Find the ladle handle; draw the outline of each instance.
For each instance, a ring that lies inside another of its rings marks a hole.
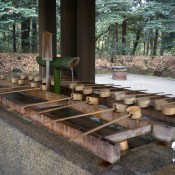
[[[57,122],[63,121],[76,118],[83,117],[85,116],[97,114],[105,112],[113,111],[115,109],[111,108],[113,109],[107,109],[99,111],[93,112],[82,114],[77,115],[63,118],[59,119],[58,119],[44,123],[45,124],[47,124]]]
[[[125,115],[119,118],[113,120],[102,125],[88,131],[83,133],[83,134],[78,135],[70,139],[70,141],[73,141],[80,138],[85,136],[96,131],[101,129],[114,123],[129,117],[131,114],[127,114],[129,115]]]
[[[116,87],[110,86],[98,86],[100,87],[102,87],[98,89],[98,88],[97,86],[97,89],[92,89],[94,90],[92,91],[99,91],[104,89],[110,89],[108,90],[113,89]],[[110,88],[108,88],[108,87],[109,87]]]
[[[163,96],[171,95],[173,94],[163,94],[158,96],[154,97],[156,98],[159,98]],[[163,99],[170,99],[172,97],[165,97],[167,98],[163,97]]]
[[[110,86],[112,85],[87,85],[89,86],[85,85],[84,87],[88,87],[95,88],[101,87],[105,88],[112,87],[114,85]]]
[[[21,106],[14,108],[8,109],[9,111],[17,109],[22,108],[30,107],[38,105],[47,104],[52,102],[56,102],[66,100],[72,99],[72,97],[66,97],[68,98],[64,98],[52,100],[43,102],[30,104],[22,106]]]
[[[169,99],[170,101],[171,97],[166,97],[168,98],[162,98],[158,100],[168,100]],[[157,99],[156,99],[152,101],[157,101]],[[168,95],[167,93],[166,95]]]
[[[146,97],[148,98],[155,97],[156,94],[161,94],[159,93],[155,93],[154,95],[148,96]],[[139,98],[135,98],[138,99],[143,97],[137,97]]]
[[[25,85],[23,86],[14,86],[8,87],[0,88],[0,90],[7,89],[12,89],[18,88],[22,87],[20,88],[25,87],[29,87],[29,85]]]
[[[135,94],[135,96],[147,96],[151,94],[149,94]],[[131,95],[132,95],[132,94],[131,93]]]
[[[99,85],[104,86],[114,86],[114,84],[97,84],[93,83],[95,84],[83,84],[86,86],[101,86]]]
[[[28,89],[18,90],[5,92],[0,93],[0,95],[8,94],[12,93],[21,92],[30,91],[39,89],[41,88],[32,88]]]
[[[77,105],[85,103],[88,103],[84,101],[84,102],[77,103],[63,106],[54,108],[52,109],[44,110],[36,113],[39,114],[45,113],[49,112],[61,109],[74,106]]]

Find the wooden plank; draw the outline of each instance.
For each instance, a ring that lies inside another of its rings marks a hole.
[[[15,107],[7,110],[11,111],[19,108],[24,108],[31,107],[39,105],[48,104],[53,102],[57,102],[71,99],[73,97],[68,97],[66,98],[62,98],[48,101],[36,103],[34,103],[26,105]]]
[[[106,137],[104,137],[112,141],[116,142],[120,142],[128,139],[131,138],[142,135],[149,133],[152,131],[152,126],[150,125],[146,125],[148,126],[138,127],[140,128],[131,129],[117,133]]]
[[[74,141],[83,137],[87,136],[87,135],[92,133],[105,127],[117,122],[124,119],[128,118],[131,114],[127,114],[129,115],[120,116],[122,117],[113,120],[102,125],[88,131],[74,137],[70,139],[70,141]]]
[[[87,136],[76,141],[75,140],[76,143],[81,145],[86,148],[92,152],[97,156],[101,158],[106,161],[111,162],[109,163],[114,163],[120,160],[120,145],[117,143],[115,143],[107,139],[104,139],[98,138],[92,135],[89,135]],[[60,122],[56,123],[53,123],[49,125],[45,126],[48,128],[65,137],[69,139],[78,134],[82,134],[83,132],[76,127],[76,128],[67,124]],[[48,114],[43,115],[38,115],[34,108],[28,108],[24,110],[18,110],[19,113],[25,116],[42,125],[47,121],[51,121]],[[12,101],[6,98],[7,97],[0,96],[0,101],[4,106],[9,107],[18,107],[19,105]],[[37,114],[36,115],[32,115],[35,114]]]
[[[50,122],[45,123],[45,124],[58,122],[67,120],[81,117],[92,115],[96,114],[103,113],[111,111],[114,111],[113,107],[112,109],[110,108],[111,109],[100,110],[102,111],[97,111],[89,113],[82,114],[68,117],[58,119],[50,121]]]
[[[29,88],[31,89],[27,89],[17,90],[5,92],[1,92],[0,95],[8,94],[12,93],[21,92],[30,91],[39,89],[41,88]]]

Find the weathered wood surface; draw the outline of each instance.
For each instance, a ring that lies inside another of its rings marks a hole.
[[[106,138],[112,141],[116,142],[120,142],[124,141],[133,137],[138,137],[136,136],[144,135],[148,133],[151,133],[152,129],[152,126],[150,125],[146,125],[148,126],[144,126],[139,128],[131,129],[129,129],[125,131],[119,132],[115,134],[105,137]]]
[[[160,111],[155,110],[153,104],[152,106],[145,108],[142,109],[142,115],[145,116],[149,116],[149,118],[154,120],[158,120],[158,122],[160,122],[164,123],[164,122],[168,125],[175,125],[175,115],[171,116],[167,116],[165,115]],[[113,94],[110,95],[112,96],[105,98],[103,98],[99,97],[99,94],[94,93],[90,96],[98,97],[99,99],[99,104],[110,106],[113,106],[113,102],[114,103],[116,102]],[[64,94],[68,94],[67,95],[71,93],[71,90],[68,88],[64,86],[62,86],[62,92],[64,92]],[[131,90],[128,89],[126,94],[130,95],[132,94],[136,94],[140,93],[139,91]],[[156,95],[155,94],[155,99],[160,98],[167,98],[166,94],[162,95]],[[124,102],[122,101],[117,101],[117,103],[124,104]],[[83,100],[85,99],[87,95],[83,95]],[[175,100],[174,99],[174,98],[169,97],[169,99]],[[154,98],[152,99],[153,101],[154,99]],[[143,94],[145,94],[144,92]]]
[[[10,91],[12,90],[8,91],[2,92],[0,94],[1,95],[12,93],[19,92],[32,91],[37,89],[41,89],[39,88],[28,88],[24,89],[14,90]]]
[[[90,135],[76,141],[75,142],[83,146],[91,151],[96,155],[105,160],[111,163],[115,163],[115,162],[120,160],[120,147],[118,143],[115,143],[107,139],[103,139],[96,137],[92,135]],[[67,138],[70,138],[78,134],[80,134],[84,132],[82,131],[77,128],[61,122],[57,122],[59,123],[55,123],[45,126],[52,130],[62,135]],[[37,115],[35,110],[31,108],[26,109],[26,110],[18,108],[16,108],[19,113],[26,116],[39,123],[42,124],[46,122],[51,120],[49,116],[47,115]],[[8,99],[4,96],[2,97],[0,97],[0,100],[3,105],[7,107],[17,107],[21,106],[21,103],[17,103],[17,101],[13,100],[13,101]]]
[[[13,84],[10,82],[6,80],[2,80],[1,79],[0,84],[2,87],[1,89],[0,87],[0,93],[13,91],[16,90],[20,90],[24,89],[29,88],[29,85],[20,85],[20,86],[17,84]]]
[[[115,163],[116,161],[120,160],[120,147],[118,143],[116,143],[124,140],[128,138],[134,137],[145,134],[151,132],[151,126],[155,124],[146,119],[142,118],[137,121],[128,119],[122,120],[117,124],[124,127],[128,130],[121,131],[111,135],[107,135],[106,137],[99,137],[96,133],[86,136],[74,141],[77,143],[88,149],[94,153],[94,154],[111,163]],[[46,114],[38,115],[37,113],[41,108],[45,108],[49,107],[56,106],[66,105],[66,103],[60,102],[56,102],[51,105],[49,104],[42,104],[36,107],[32,107],[25,109],[21,108],[17,108],[16,111],[20,113],[43,125],[47,122],[53,121],[51,115],[47,113]],[[69,138],[73,138],[74,136],[82,134],[85,131],[80,128],[66,122],[59,122],[57,123],[51,123],[45,126],[63,136]],[[90,105],[83,103],[79,105],[71,107],[76,110],[84,113],[96,111],[102,109],[106,109],[106,107],[97,105]],[[24,104],[14,99],[10,99],[6,98],[6,94],[0,97],[0,101],[4,106],[9,107],[18,107],[24,105]],[[25,92],[32,96],[44,99],[52,98],[55,99],[56,94],[48,92],[40,91],[35,91]],[[120,114],[116,113],[108,112],[107,113],[97,114],[96,116],[107,121],[111,121],[112,120],[120,117]],[[110,98],[105,98],[107,103]]]
[[[108,126],[121,120],[128,118],[130,115],[131,114],[126,114],[128,115],[123,115],[122,117],[112,120],[102,125],[92,129],[83,133],[72,138],[71,137],[71,141],[74,141],[81,138],[86,136],[96,131]]]

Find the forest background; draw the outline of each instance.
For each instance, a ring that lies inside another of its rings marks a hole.
[[[96,66],[97,72],[106,72],[102,70],[110,70],[112,65],[126,65],[129,72],[153,75],[166,76],[175,77],[175,16],[175,0],[96,0]],[[23,69],[15,65],[8,69],[8,65],[3,65],[5,64],[4,60],[11,60],[22,61],[26,64],[22,56],[18,56],[17,54],[33,53],[34,55],[38,53],[38,39],[39,34],[38,27],[38,0],[0,0],[0,50],[1,54],[0,56],[1,70],[8,72],[9,71],[23,71]],[[60,54],[60,1],[57,0],[57,53]],[[10,54],[10,58],[3,58]],[[37,69],[37,65],[34,65],[33,69]]]

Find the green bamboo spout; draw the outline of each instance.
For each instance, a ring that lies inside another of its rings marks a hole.
[[[52,59],[54,60],[50,62],[52,68],[53,66],[54,70],[54,92],[56,93],[60,93],[60,69],[70,69],[76,67],[79,62],[80,59],[77,57],[57,57]],[[43,57],[36,57],[36,60],[39,65],[43,67],[46,67],[46,61],[41,58]]]

